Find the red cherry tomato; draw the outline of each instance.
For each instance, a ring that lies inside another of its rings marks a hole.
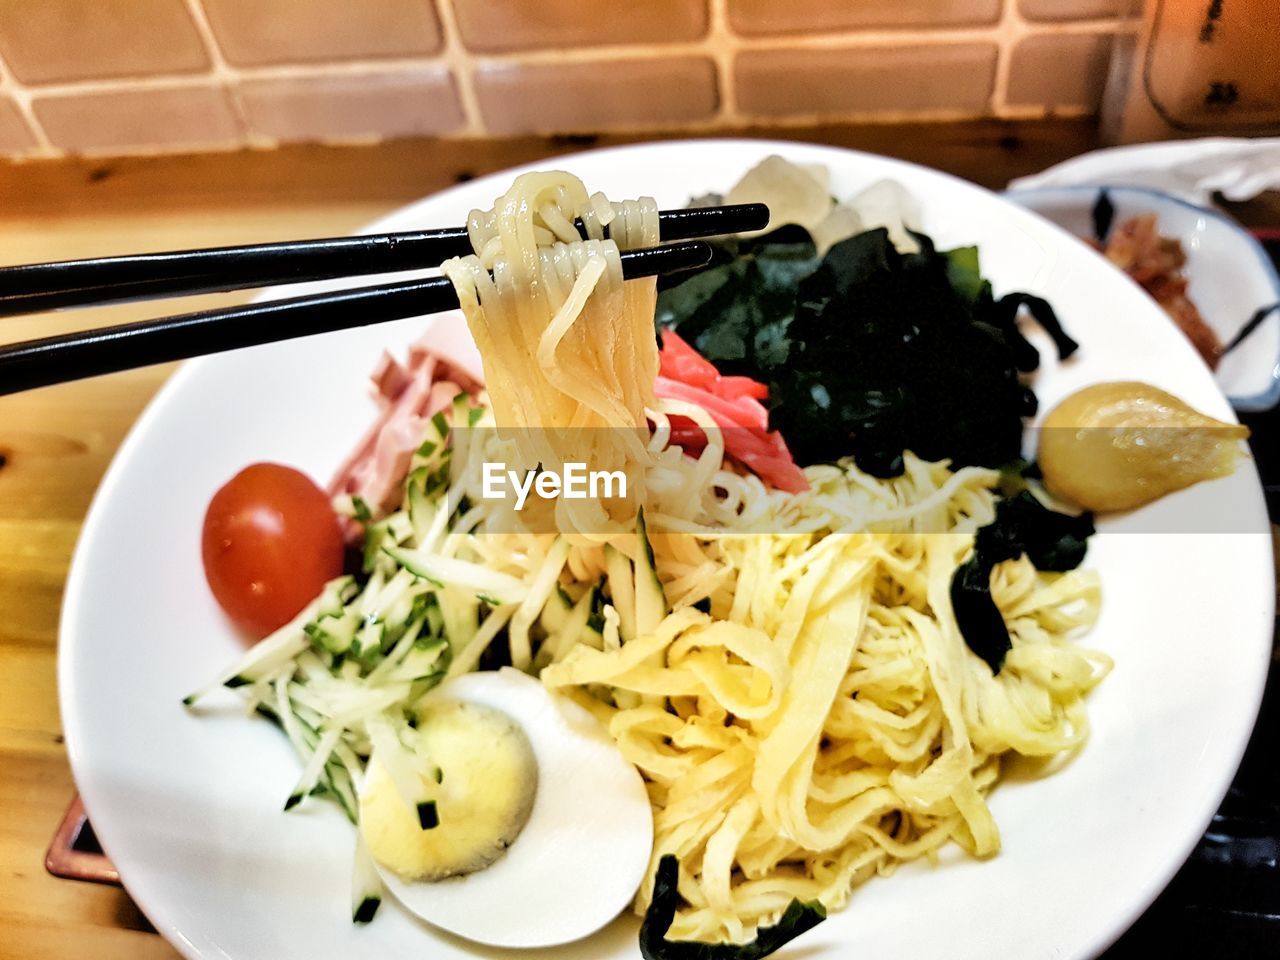
[[[245,468],[213,495],[203,525],[202,552],[206,578],[217,602],[237,625],[257,637],[267,635],[297,615],[320,591],[325,583],[343,571],[344,538],[327,496],[308,476],[291,467],[261,462]]]

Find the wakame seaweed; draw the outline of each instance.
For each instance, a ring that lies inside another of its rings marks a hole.
[[[1011,647],[1011,641],[1006,624],[990,593],[990,577],[996,564],[1025,554],[1038,570],[1060,572],[1076,569],[1083,560],[1087,549],[1087,540],[1094,532],[1092,514],[1074,516],[1050,510],[1026,490],[997,504],[995,521],[977,530],[972,556],[955,570],[950,589],[951,601],[957,624],[968,646],[998,674]]]
[[[793,898],[776,925],[758,928],[756,939],[746,944],[711,944],[692,941],[667,940],[665,936],[674,918],[679,898],[677,887],[679,865],[676,856],[668,854],[660,859],[655,878],[653,896],[643,921],[639,936],[641,953],[645,960],[757,960],[770,955],[826,918],[826,909],[817,901],[805,903]]]
[[[786,363],[790,344],[786,331],[795,313],[799,282],[816,271],[821,261],[806,230],[789,225],[756,240],[732,238],[714,241],[712,266],[660,292],[657,307],[657,324],[674,328],[724,375],[744,375],[767,382]]]
[[[1022,377],[1038,367],[1039,354],[1018,329],[1018,316],[1024,309],[1051,337],[1062,360],[1078,349],[1044,298],[1017,292],[996,298],[981,272],[976,246],[939,252],[929,236],[912,232],[918,251],[899,252],[884,229],[866,231],[833,245],[821,259],[804,228],[789,226],[757,238],[716,240],[713,266],[659,293],[658,324],[673,327],[726,375],[746,375],[770,384],[770,428],[780,430],[798,464],[830,462],[851,454],[860,469],[884,479],[902,474],[904,450],[928,460],[950,459],[952,466],[1029,467],[1021,460],[1024,420],[1037,411],[1036,395]],[[1025,490],[999,503],[996,521],[978,532],[974,554],[954,575],[950,592],[958,625],[970,648],[998,673],[1010,646],[1009,633],[988,589],[993,565],[1026,553],[1039,570],[1070,570],[1080,563],[1093,528],[1090,516],[1075,518],[1046,509]]]
[[[718,264],[659,294],[658,323],[674,327],[725,374],[750,376],[770,384],[770,427],[781,431],[798,463],[805,465],[852,455],[861,469],[882,478],[901,474],[905,449],[927,460],[950,459],[954,466],[977,465],[999,467],[1020,457],[1024,418],[1036,413],[1036,397],[1020,376],[1038,366],[1038,354],[1017,328],[1018,313],[1024,307],[1052,337],[1062,359],[1077,349],[1044,299],[1016,292],[997,299],[979,272],[977,249],[970,247],[939,253],[928,236],[912,233],[920,249],[914,253],[898,252],[884,229],[870,230],[837,243],[820,260],[805,230],[791,225],[756,240],[719,245]]]

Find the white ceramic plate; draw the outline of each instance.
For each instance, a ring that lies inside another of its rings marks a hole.
[[[409,321],[243,351],[190,363],[167,384],[123,445],[89,513],[69,580],[62,623],[60,690],[67,744],[78,785],[102,842],[145,914],[188,957],[246,960],[477,956],[485,951],[435,932],[388,904],[368,928],[347,922],[352,831],[337,810],[316,802],[287,815],[279,811],[298,770],[287,743],[269,725],[240,716],[230,692],[215,716],[193,717],[178,702],[234,658],[241,648],[206,591],[199,562],[200,521],[212,492],[244,465],[266,459],[295,464],[326,479],[375,413],[364,380],[383,348],[400,349],[423,330],[423,321]],[[952,850],[937,869],[920,863],[862,886],[848,908],[808,934],[790,953],[806,957],[1074,959],[1096,955],[1144,909],[1184,860],[1226,790],[1254,720],[1266,667],[1272,619],[1272,566],[1266,533],[1214,535],[1124,532],[1129,521],[1104,525],[1088,556],[1103,578],[1106,605],[1089,642],[1113,654],[1117,668],[1089,703],[1095,733],[1086,750],[1054,778],[1014,776],[991,800],[1005,840],[1001,854],[987,862],[966,861]],[[942,247],[977,242],[996,291],[1023,289],[1046,295],[1083,346],[1078,362],[1045,364],[1037,384],[1044,406],[1086,382],[1140,376],[1225,419],[1231,411],[1204,367],[1163,315],[1138,289],[1055,226],[983,190],[939,173],[875,156],[795,143],[704,141],[619,148],[555,160],[617,198],[652,192],[663,206],[681,205],[689,195],[726,187],[769,152],[830,166],[834,190],[843,197],[883,177],[896,177],[923,201],[926,228]],[[1267,529],[1257,475],[1247,463],[1233,477],[1174,495],[1143,516],[1165,526],[1227,502],[1248,530]],[[507,188],[512,173],[468,183],[392,214],[370,228],[384,230],[455,224]],[[625,917],[583,944],[536,955],[575,958],[635,957],[635,921]],[[457,321],[443,318],[440,329],[457,340]]]
[[[1187,255],[1188,294],[1223,344],[1229,343],[1256,311],[1280,302],[1280,276],[1262,246],[1233,220],[1218,211],[1198,206],[1169,194],[1143,188],[1118,186],[1105,188],[1115,208],[1115,225],[1143,213],[1156,213],[1160,234],[1178,239]],[[1222,359],[1214,378],[1238,411],[1268,410],[1280,402],[1280,311],[1272,311],[1252,334]],[[1081,237],[1093,236],[1092,210],[1101,188],[1092,185],[1009,191],[1005,196]]]

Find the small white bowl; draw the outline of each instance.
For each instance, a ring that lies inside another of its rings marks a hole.
[[[1224,344],[1229,342],[1258,309],[1280,302],[1280,275],[1259,242],[1224,214],[1158,191],[1128,186],[1069,186],[1010,191],[1005,196],[1080,237],[1093,238],[1092,210],[1101,190],[1105,189],[1115,210],[1114,225],[1143,212],[1157,214],[1159,234],[1179,239],[1188,258],[1183,271],[1189,280],[1188,295]],[[1273,311],[1249,337],[1224,357],[1215,375],[1218,383],[1237,411],[1267,411],[1280,401],[1280,311]]]

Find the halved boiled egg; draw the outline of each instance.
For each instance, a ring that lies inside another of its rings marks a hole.
[[[360,828],[385,885],[406,908],[434,926],[481,943],[505,947],[546,947],[588,937],[619,914],[633,898],[649,863],[653,836],[652,814],[643,780],[591,713],[521,672],[506,668],[461,676],[431,691],[422,701],[414,749],[428,762],[412,787],[420,801],[408,806],[392,775],[405,776],[373,752],[360,798]]]

